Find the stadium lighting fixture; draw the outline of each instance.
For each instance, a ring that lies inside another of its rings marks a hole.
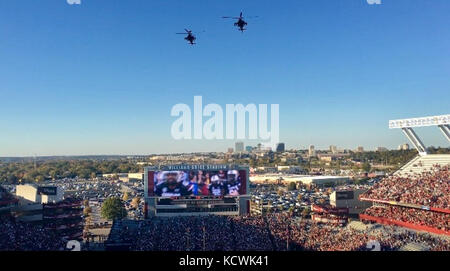
[[[420,155],[426,155],[427,153],[425,146],[415,132],[414,133],[413,127],[417,127],[438,126],[448,141],[450,141],[450,114],[445,115],[414,118],[409,119],[389,120],[389,129],[401,129],[414,146],[418,151]]]
[[[389,128],[392,129],[398,129],[405,128],[418,127],[435,126],[446,125],[450,125],[450,114],[446,115],[434,116],[415,118],[407,119],[389,120]]]

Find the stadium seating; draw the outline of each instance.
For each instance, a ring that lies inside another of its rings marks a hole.
[[[420,155],[416,157],[406,164],[395,173],[395,175],[400,176],[408,176],[423,173],[421,172],[429,171],[433,166],[438,165],[443,166],[450,165],[450,155],[446,154],[427,154],[429,155],[420,156]]]
[[[385,203],[392,203],[404,205],[413,205],[411,207],[432,209],[431,210],[450,213],[450,172],[448,166],[433,165],[430,170],[408,176],[404,175],[396,175],[387,177],[376,184],[368,191],[360,197],[363,200]]]
[[[391,224],[405,227],[417,230],[422,230],[440,234],[450,235],[450,214],[418,209],[385,204],[380,204],[367,209],[360,217],[363,220],[373,221],[384,224]]]
[[[385,224],[392,224],[417,230],[422,230],[439,234],[450,235],[450,155],[425,155],[416,157],[391,176],[386,177],[376,184],[359,199],[376,203],[376,205],[366,210],[360,217],[361,220],[370,221]]]
[[[65,246],[67,242],[63,238],[57,231],[47,230],[41,225],[26,223],[16,222],[13,217],[6,215],[0,215],[0,251],[55,251],[64,250]]]
[[[265,217],[258,216],[254,217],[209,216],[187,217],[175,217],[149,220],[140,222],[134,221],[137,226],[130,227],[118,221],[109,239],[116,244],[128,244],[131,250],[180,251],[199,251],[203,250],[240,251],[302,250],[315,251],[350,250],[371,250],[372,248],[366,244],[372,240],[379,240],[381,250],[397,250],[411,242],[421,244],[431,250],[450,250],[450,242],[427,234],[415,234],[408,231],[399,231],[392,227],[384,227],[382,231],[375,231],[359,230],[349,227],[339,227],[313,223],[308,220],[298,220],[284,214],[270,214]]]

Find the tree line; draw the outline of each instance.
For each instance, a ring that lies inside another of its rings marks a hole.
[[[80,178],[94,178],[99,174],[121,173],[138,172],[142,171],[142,167],[130,161],[124,160],[110,160],[106,161],[94,160],[67,160],[63,161],[23,162],[4,163],[0,163],[0,183],[7,184],[16,184],[20,182],[42,182],[46,180],[53,180],[63,178],[73,178],[77,176]]]

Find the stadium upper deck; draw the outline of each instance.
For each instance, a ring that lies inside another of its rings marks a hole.
[[[450,235],[450,155],[432,155],[427,153],[426,148],[411,127],[430,126],[438,126],[450,142],[450,114],[441,116],[389,121],[389,128],[401,128],[405,134],[418,151],[419,155],[406,164],[391,176],[385,178],[360,197],[360,200],[371,201],[376,204],[360,215],[360,220],[373,221],[385,224],[394,224],[399,226],[441,234]]]
[[[446,166],[450,165],[450,155],[442,154],[428,154],[420,157],[420,155],[416,157],[402,167],[396,172],[393,174],[400,176],[409,176],[422,173],[430,170],[437,165],[442,166]]]

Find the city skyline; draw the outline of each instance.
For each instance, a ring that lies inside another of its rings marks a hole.
[[[85,157],[108,156],[130,156],[128,157],[137,156],[135,157],[144,156],[169,156],[175,154],[218,153],[226,154],[231,152],[234,153],[250,153],[258,150],[258,145],[245,144],[245,142],[237,141],[233,143],[244,143],[244,151],[236,151],[235,145],[226,147],[226,149],[215,151],[201,151],[183,152],[161,153],[130,154],[122,153],[124,154],[105,154],[101,153],[95,154],[77,154],[73,155],[69,154],[63,155],[41,155],[37,154],[20,156],[15,155],[11,156],[0,156],[0,158],[26,158],[30,159],[34,157],[80,157],[87,156]],[[314,152],[333,154],[342,154],[348,152],[360,152],[359,148],[363,148],[362,152],[377,152],[401,150],[416,150],[415,148],[410,146],[410,143],[404,142],[393,148],[387,148],[383,146],[378,146],[374,148],[367,148],[364,146],[356,146],[352,148],[341,148],[335,145],[331,145],[317,148],[315,145],[303,146],[298,146],[290,148],[286,148],[284,152],[300,151],[308,153],[309,149],[313,147]],[[277,152],[269,147],[260,149],[263,153],[268,151]],[[431,148],[445,148],[447,147],[435,146],[427,146]],[[336,147],[336,151],[332,152],[331,147]],[[284,142],[280,142],[280,144],[285,144]]]
[[[0,108],[0,157],[64,155],[133,155],[222,151],[234,146],[236,140],[175,140],[171,138],[170,127],[175,118],[170,116],[170,108],[179,102],[191,105],[194,95],[203,95],[205,104],[280,104],[280,142],[286,143],[286,149],[314,147],[325,150],[331,145],[354,150],[358,145],[370,150],[381,146],[391,149],[408,142],[400,130],[389,130],[388,120],[448,114],[450,75],[450,29],[448,25],[449,2],[444,0],[428,1],[384,1],[379,5],[370,5],[364,0],[334,1],[285,1],[281,4],[270,1],[227,1],[220,4],[196,1],[185,3],[177,1],[100,2],[84,1],[79,5],[69,5],[64,1],[1,1],[0,6],[0,60],[0,93],[3,99]],[[448,143],[436,128],[421,128],[416,130],[427,146],[448,147]],[[249,16],[256,15],[260,17],[249,21],[248,30],[241,34],[230,21],[222,20],[221,16],[237,15],[241,10]],[[190,46],[176,33],[188,27],[198,34],[197,45]]]

